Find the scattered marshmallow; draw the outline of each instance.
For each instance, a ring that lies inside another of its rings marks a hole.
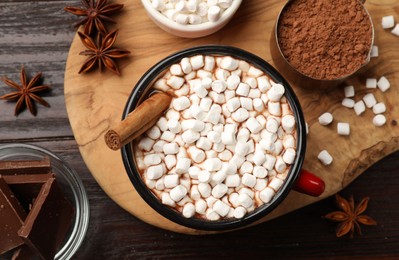
[[[354,97],[355,93],[355,91],[354,86],[346,86],[344,89],[344,94],[346,98],[353,97]]]
[[[327,150],[324,150],[319,153],[318,158],[324,165],[330,165],[332,163],[333,159],[331,155],[329,154]]]
[[[364,111],[365,113],[366,108],[364,102],[361,100],[357,102],[354,105],[354,110],[357,116],[358,114],[358,116],[361,115]]]
[[[342,106],[349,108],[354,108],[355,102],[353,99],[348,98],[344,98],[342,101]]]
[[[367,108],[372,108],[376,103],[377,105],[377,102],[374,95],[371,93],[366,94],[363,98],[363,100]]]
[[[394,17],[391,14],[390,16],[386,16],[382,17],[382,25],[383,29],[393,28],[395,25]]]
[[[370,57],[375,58],[373,57],[378,57],[379,55],[379,50],[378,46],[373,45],[371,49],[370,56]]]
[[[386,111],[386,107],[384,103],[382,102],[375,104],[372,109],[374,114],[380,114],[385,112]]]
[[[397,24],[396,25],[392,31],[391,31],[394,35],[399,36],[399,23]]]
[[[384,76],[383,76],[378,80],[377,85],[377,87],[383,92],[387,91],[390,87],[390,83],[386,77]],[[398,28],[399,30],[399,27]]]
[[[340,121],[337,125],[337,131],[339,135],[349,135],[350,133],[350,127],[349,123],[341,122]]]
[[[373,78],[367,78],[366,81],[366,88],[377,88],[377,79]]]
[[[373,122],[374,125],[380,127],[378,126],[382,126],[385,125],[386,121],[386,117],[384,115],[380,114],[379,114],[375,116],[374,115]]]

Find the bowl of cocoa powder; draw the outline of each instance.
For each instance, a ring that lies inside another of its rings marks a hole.
[[[303,80],[299,82],[302,86],[308,84],[313,85],[327,82],[338,83],[357,72],[369,62],[374,36],[373,24],[370,16],[360,0],[339,0],[335,1],[325,0],[290,0],[282,9],[277,19],[274,34],[275,41],[277,45],[278,55],[283,58],[285,64],[275,62],[279,69],[284,71],[288,70],[287,75],[292,81]],[[274,61],[279,59],[274,54]]]
[[[144,111],[143,104],[151,105],[157,102],[157,95],[171,95],[171,101],[149,129],[121,148],[124,165],[132,184],[144,201],[161,215],[180,225],[200,230],[223,231],[244,227],[264,217],[280,204],[292,189],[316,196],[320,195],[324,189],[324,184],[321,179],[301,169],[306,147],[306,126],[299,102],[290,86],[274,68],[261,58],[244,50],[229,46],[207,45],[183,50],[167,57],[150,68],[137,83],[128,99],[123,115],[123,120],[136,111]],[[152,106],[149,117],[159,113],[157,106]]]

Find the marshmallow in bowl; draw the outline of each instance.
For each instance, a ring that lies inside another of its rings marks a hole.
[[[264,71],[247,62],[230,56],[210,55],[197,55],[183,59],[169,68],[153,85],[154,90],[169,92],[173,97],[170,107],[154,126],[135,141],[135,154],[139,169],[143,181],[164,205],[171,207],[187,218],[200,218],[212,221],[228,218],[241,218],[266,203],[270,203],[281,188],[297,156],[296,145],[297,141],[296,119],[285,95],[285,86],[271,80]]]

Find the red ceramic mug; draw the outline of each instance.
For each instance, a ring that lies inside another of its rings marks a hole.
[[[247,213],[242,219],[236,219],[232,218],[215,221],[211,221],[200,218],[185,218],[181,213],[174,209],[162,204],[160,201],[145,184],[140,175],[134,156],[134,147],[133,143],[129,143],[121,148],[124,165],[130,179],[136,190],[147,203],[160,214],[170,220],[178,224],[191,228],[202,230],[224,231],[243,227],[252,223],[264,217],[280,204],[292,189],[313,196],[318,196],[322,194],[324,190],[324,182],[318,177],[306,171],[301,169],[304,160],[306,147],[306,129],[305,120],[298,100],[287,81],[269,64],[265,61],[257,56],[238,48],[228,46],[208,45],[183,50],[164,59],[148,70],[138,82],[134,88],[128,100],[123,113],[122,119],[126,118],[130,112],[134,110],[140,103],[148,97],[152,91],[151,85],[172,65],[181,61],[182,58],[194,56],[199,54],[204,55],[221,55],[231,56],[246,61],[262,70],[275,82],[281,83],[285,88],[285,95],[291,107],[296,121],[297,131],[296,157],[282,186],[270,202],[262,205],[251,212]]]

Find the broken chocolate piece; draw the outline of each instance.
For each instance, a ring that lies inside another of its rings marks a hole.
[[[42,187],[42,185],[46,183],[48,179],[54,177],[55,175],[51,173],[45,174],[37,174],[15,175],[4,175],[3,177],[6,182],[26,212],[29,212],[34,201],[38,195]]]
[[[42,187],[40,192],[35,201],[24,223],[18,232],[18,234],[29,248],[35,253],[43,259],[53,259],[57,251],[65,238],[71,224],[74,213],[74,209],[70,202],[64,197],[55,179],[56,178],[50,178]]]
[[[35,260],[39,259],[30,249],[28,246],[24,245],[22,245],[22,246],[15,250],[15,251],[12,256],[11,260]]]
[[[0,174],[0,239],[0,255],[10,250],[23,244],[23,240],[18,236],[17,232],[23,224],[26,217],[26,213],[21,206],[17,199],[9,188],[7,184],[4,180]]]
[[[51,173],[51,168],[50,159],[49,157],[45,157],[41,160],[29,160],[7,161],[0,161],[0,174],[3,175],[30,174],[42,174]]]

